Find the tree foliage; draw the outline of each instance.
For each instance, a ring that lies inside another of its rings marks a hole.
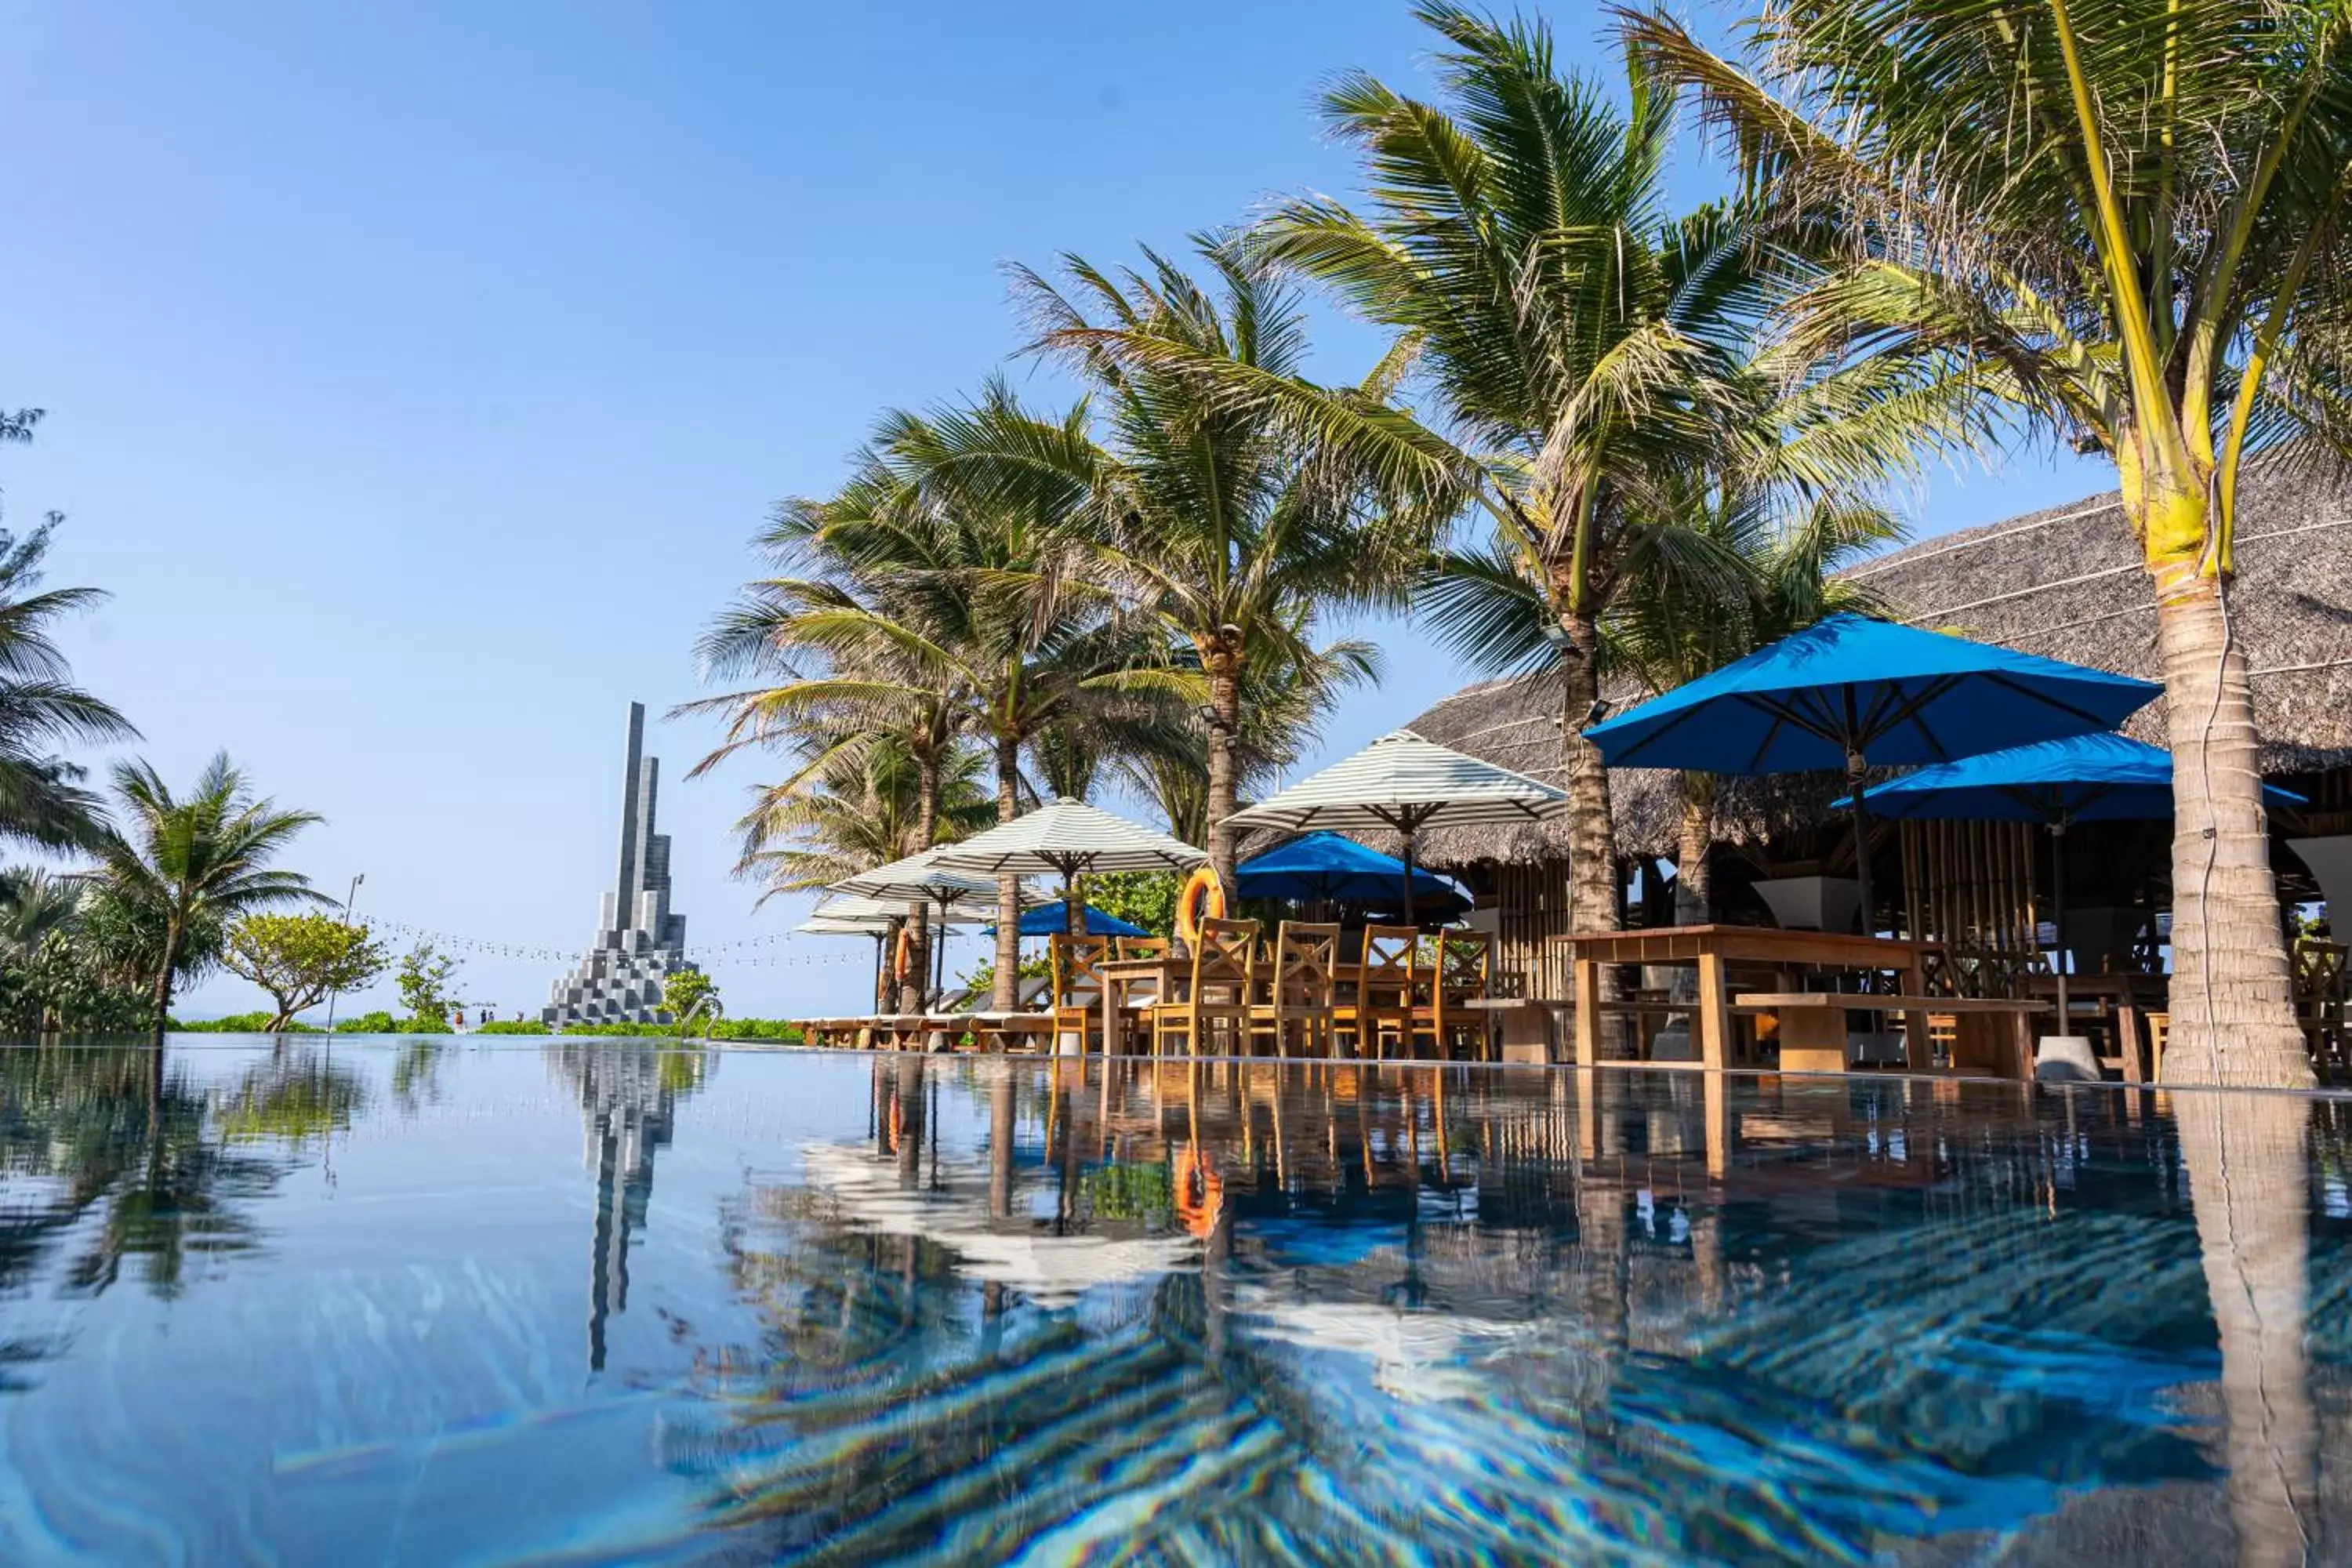
[[[273,1032],[284,1029],[298,1014],[324,1002],[330,994],[360,989],[382,974],[389,962],[384,947],[367,929],[320,913],[285,914],[258,913],[242,918],[227,933],[221,961],[230,971],[256,984],[271,995],[278,1007],[268,1026]]]
[[[684,1021],[698,1004],[709,1002],[714,1018],[719,1009],[719,988],[710,976],[700,970],[681,968],[664,976],[662,984],[663,1006],[674,1021]]]
[[[106,833],[98,845],[100,876],[131,931],[145,944],[144,963],[159,1037],[176,982],[217,962],[229,926],[247,914],[323,900],[301,875],[271,865],[302,830],[323,820],[315,813],[282,809],[254,794],[247,780],[225,753],[216,754],[184,796],[176,794],[150,764],[141,762],[118,763],[113,773],[121,825]]]
[[[446,1029],[453,1010],[458,1004],[453,983],[459,966],[457,959],[442,953],[429,942],[419,942],[400,958],[394,983],[406,1015],[417,1024],[436,1029]]]

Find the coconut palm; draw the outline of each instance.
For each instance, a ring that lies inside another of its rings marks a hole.
[[[1260,728],[1247,713],[1252,666],[1310,669],[1319,658],[1310,637],[1317,611],[1338,605],[1401,605],[1457,491],[1448,453],[1387,405],[1402,361],[1391,355],[1355,387],[1321,388],[1302,376],[1307,346],[1301,297],[1231,236],[1201,235],[1193,247],[1210,281],[1147,249],[1142,268],[1108,272],[1075,257],[1065,258],[1066,287],[1021,268],[1015,284],[1037,327],[1037,351],[1062,357],[1092,386],[1100,428],[1034,429],[1002,455],[1045,482],[1083,481],[1093,567],[1130,603],[1158,617],[1199,670],[1206,731],[1205,843],[1217,874],[1232,888],[1242,746]],[[1316,410],[1319,424],[1297,417],[1301,407]]]
[[[1775,519],[1759,492],[1718,489],[1691,496],[1676,509],[1676,527],[1708,542],[1711,551],[1657,552],[1647,559],[1643,577],[1620,596],[1603,627],[1604,663],[1632,676],[1654,695],[1704,676],[1839,611],[1871,613],[1885,608],[1865,584],[1839,578],[1838,571],[1903,539],[1904,530],[1889,513],[1867,504],[1816,502],[1793,516]],[[1678,845],[1675,918],[1677,924],[1701,924],[1711,918],[1710,861],[1717,776],[1686,771],[1682,777],[1683,809]]]
[[[1116,747],[1129,730],[1148,744],[1166,707],[1197,692],[1198,680],[1171,667],[1158,621],[1129,611],[1088,574],[1087,489],[1076,476],[1004,471],[1008,448],[1044,432],[1067,442],[1087,416],[1083,405],[1056,420],[1026,411],[1001,381],[972,400],[918,415],[897,410],[883,416],[870,446],[896,482],[875,489],[876,505],[831,512],[813,542],[854,578],[884,585],[882,605],[832,616],[808,634],[853,659],[881,651],[906,660],[914,684],[959,695],[966,730],[987,743],[994,761],[999,822],[1019,815],[1023,755],[1044,740],[1066,763],[1078,760],[1055,731],[1080,731],[1091,742]],[[1020,883],[1008,874],[999,879],[993,1006],[1008,1011],[1016,1001]],[[1073,899],[1070,921],[1078,930],[1083,914]]]
[[[1839,571],[1903,538],[1901,523],[1881,508],[1864,501],[1804,500],[1775,507],[1772,487],[1727,482],[1687,471],[1653,489],[1633,510],[1642,542],[1628,557],[1622,582],[1599,630],[1599,662],[1604,679],[1628,679],[1654,696],[1703,676],[1837,611],[1878,612],[1885,608],[1865,585],[1838,577]],[[1466,660],[1497,674],[1525,673],[1549,665],[1550,607],[1538,586],[1498,546],[1454,552],[1422,589],[1419,604],[1432,633]],[[1675,888],[1675,922],[1698,924],[1710,917],[1708,875],[1717,778],[1687,772],[1682,781],[1683,805]]]
[[[1798,300],[1789,317],[1791,339],[1919,378],[1961,379],[2032,429],[2117,465],[2126,522],[2142,545],[2164,664],[2175,773],[2173,1066],[2191,1077],[2244,1083],[2307,1084],[2311,1076],[2294,1023],[2268,847],[2248,671],[2227,622],[2240,473],[2250,454],[2345,447],[2352,426],[2346,397],[2348,146],[2352,146],[2352,14],[2312,0],[2181,0],[2161,7],[2116,0],[1983,5],[1949,0],[1769,3],[1754,25],[1756,74],[1723,59],[1664,15],[1628,16],[1630,44],[1650,70],[1689,87],[1788,223],[1840,235],[1844,262]]]
[[[1316,648],[1304,636],[1305,606],[1292,612],[1302,620],[1297,645],[1244,665],[1240,677],[1237,742],[1233,750],[1236,797],[1246,797],[1274,784],[1312,750],[1321,733],[1321,721],[1346,689],[1378,680],[1382,662],[1378,646],[1360,638],[1340,638]],[[1195,719],[1183,731],[1181,745],[1155,750],[1127,749],[1113,762],[1124,783],[1159,805],[1174,837],[1204,847],[1208,837],[1208,729]]]
[[[1662,171],[1671,103],[1636,69],[1628,109],[1556,66],[1550,32],[1539,21],[1501,23],[1432,0],[1415,13],[1442,36],[1442,104],[1414,100],[1360,72],[1341,76],[1322,100],[1327,121],[1360,153],[1368,198],[1362,212],[1321,196],[1283,203],[1255,230],[1254,247],[1329,285],[1361,314],[1401,333],[1465,458],[1486,479],[1476,493],[1498,536],[1496,552],[1542,594],[1564,681],[1563,768],[1570,798],[1570,906],[1575,925],[1600,930],[1616,923],[1615,869],[1606,772],[1581,732],[1598,712],[1601,622],[1638,541],[1637,501],[1645,485],[1717,444],[1716,410],[1732,396],[1736,349],[1752,327],[1759,285],[1774,262],[1734,208],[1713,207],[1677,222],[1667,216]]]
[[[894,746],[914,771],[912,829],[902,853],[916,853],[938,839],[944,772],[958,750],[962,694],[923,683],[918,663],[887,638],[865,637],[850,649],[831,631],[840,621],[890,616],[889,583],[859,580],[819,543],[824,530],[835,517],[866,517],[890,504],[899,487],[881,457],[870,449],[862,454],[851,479],[832,498],[796,498],[783,504],[756,546],[779,567],[779,574],[748,584],[697,644],[698,662],[706,679],[747,679],[754,683],[678,706],[675,713],[721,712],[728,720],[722,742],[688,771],[696,778],[746,748],[783,750],[796,755],[796,770],[769,790],[742,825],[748,830],[763,812],[816,787],[836,763],[849,765],[876,746]],[[908,973],[928,974],[928,929],[920,905],[908,911],[916,936]],[[910,994],[899,1004],[910,1010],[920,1004]]]
[[[884,735],[855,747],[819,733],[802,742],[802,753],[822,759],[814,772],[798,767],[788,782],[755,788],[753,807],[736,823],[742,847],[734,874],[761,884],[761,901],[782,893],[820,890],[858,873],[918,852],[924,837],[921,770],[898,739]],[[938,765],[929,832],[942,842],[961,837],[995,821],[994,803],[981,781],[987,761],[975,748],[952,746]]]
[[[81,770],[54,754],[62,744],[112,742],[137,738],[137,732],[116,709],[72,684],[66,658],[54,639],[54,626],[63,618],[92,608],[108,597],[101,590],[77,587],[39,591],[45,558],[60,519],[55,514],[20,539],[0,533],[0,834],[48,848],[86,849],[98,836],[98,798],[80,786]]]
[[[283,810],[254,795],[246,777],[224,753],[215,755],[184,798],[176,795],[152,765],[141,761],[116,764],[112,778],[122,826],[107,833],[98,847],[100,878],[110,894],[155,935],[152,972],[146,977],[154,1013],[154,1035],[160,1047],[175,981],[212,961],[226,927],[243,915],[304,902],[330,903],[302,876],[270,865],[303,829],[324,820],[313,812]]]

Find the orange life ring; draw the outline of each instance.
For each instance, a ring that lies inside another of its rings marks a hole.
[[[1173,1203],[1178,1216],[1189,1233],[1204,1240],[1213,1232],[1223,1207],[1223,1183],[1189,1142],[1177,1155],[1173,1175]]]
[[[1176,903],[1174,925],[1177,936],[1189,946],[1196,943],[1202,921],[1225,918],[1226,905],[1223,885],[1211,866],[1201,866],[1192,874],[1181,890]]]
[[[902,924],[898,932],[893,968],[893,980],[902,983],[908,978],[915,940],[912,927]]]

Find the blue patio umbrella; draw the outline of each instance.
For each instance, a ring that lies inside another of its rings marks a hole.
[[[1018,934],[1024,938],[1062,934],[1068,931],[1066,903],[1061,900],[1024,910],[1017,927]],[[1089,904],[1083,907],[1086,931],[1088,935],[1141,937],[1152,934],[1144,928],[1111,915]],[[996,928],[992,925],[983,929],[982,935],[993,937]]]
[[[1237,892],[1244,898],[1308,900],[1395,906],[1407,874],[1405,863],[1336,833],[1310,833],[1245,861],[1237,868]],[[1414,903],[1460,907],[1464,900],[1456,889],[1442,877],[1416,868],[1411,873]]]
[[[1864,780],[1868,766],[1945,762],[2026,744],[2112,729],[2161,692],[2153,683],[1964,638],[1841,613],[1583,732],[1612,766],[1647,766],[1733,774],[1844,770],[1854,791],[1857,867],[1866,928],[1872,908]]]
[[[2173,816],[2173,757],[2163,749],[2109,731],[2024,745],[1927,767],[1870,791],[1867,804],[1882,816],[1896,819],[1991,820],[2039,824],[2052,833],[2054,933],[2063,955],[2065,908],[2064,834],[2074,822],[2158,820]],[[2265,803],[2273,806],[2305,805],[2303,796],[2265,784]],[[2057,979],[2062,1032],[2067,1016],[2066,973],[2062,955]],[[1834,804],[1841,808],[1858,805],[1851,795]]]

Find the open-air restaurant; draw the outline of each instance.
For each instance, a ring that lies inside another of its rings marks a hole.
[[[2159,693],[2154,683],[1959,637],[1853,615],[1838,615],[1585,731],[1611,768],[1685,770],[1743,782],[1786,774],[1837,781],[1813,797],[1831,844],[1807,875],[1751,879],[1748,900],[1769,918],[1675,922],[1670,876],[1655,857],[1620,862],[1621,922],[1614,930],[1538,930],[1549,889],[1486,868],[1430,865],[1419,847],[1444,830],[1537,828],[1566,811],[1565,789],[1403,729],[1235,815],[1252,850],[1225,885],[1203,850],[1082,802],[1058,800],[1000,826],[847,880],[805,929],[875,939],[876,1011],[805,1021],[813,1043],[843,1047],[1125,1055],[1505,1061],[1828,1073],[1891,1069],[1992,1078],[2156,1082],[2168,1034],[2162,908],[2115,899],[2118,868],[2171,813],[2170,753],[2116,731]],[[903,969],[910,921],[941,930],[991,918],[1001,877],[1022,878],[1023,934],[1045,940],[1045,976],[1018,1010],[990,1010]],[[2306,934],[2294,943],[2297,1014],[2322,1076],[2342,1057],[2345,948]],[[1171,936],[1157,935],[1083,903],[1087,876],[1139,869],[1185,876]],[[2092,844],[2089,897],[2070,898],[2069,842]],[[2306,806],[2304,795],[2267,785],[2272,810]]]

